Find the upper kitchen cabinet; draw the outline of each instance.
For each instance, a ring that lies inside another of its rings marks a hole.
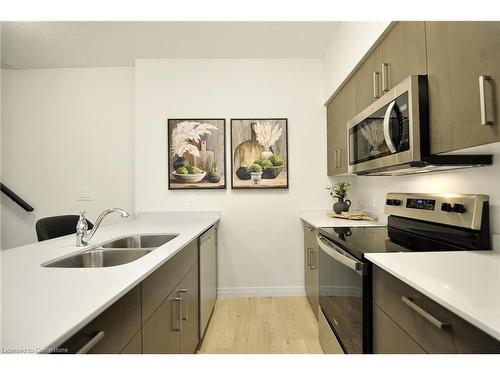
[[[330,102],[327,107],[327,161],[328,175],[331,176],[347,173],[348,169],[347,140],[347,122],[356,115],[356,80],[351,78]]]
[[[500,98],[497,87],[500,80],[500,22],[426,22],[427,61],[429,80],[429,96],[431,137],[431,153],[437,153],[462,149],[468,147],[500,141]]]
[[[355,82],[356,110],[352,117],[366,108],[376,100],[382,96],[381,80],[382,56],[382,50],[379,44],[367,58],[355,73]]]
[[[398,84],[410,75],[427,74],[426,59],[425,34],[425,22],[398,22],[390,31],[381,43],[382,57],[382,64],[379,68],[381,73],[381,85],[382,95]]]

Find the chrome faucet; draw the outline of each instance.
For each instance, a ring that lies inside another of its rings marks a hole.
[[[76,246],[80,247],[87,245],[90,240],[93,236],[97,230],[105,216],[113,212],[120,213],[122,218],[126,218],[130,215],[124,210],[119,208],[111,208],[102,212],[98,217],[93,227],[89,232],[88,228],[87,221],[85,217],[85,212],[81,212],[76,228]]]

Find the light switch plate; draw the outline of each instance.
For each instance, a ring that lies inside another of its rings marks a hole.
[[[188,195],[188,201],[187,205],[190,206],[196,206],[196,196],[191,194],[192,195]]]
[[[96,198],[95,197],[94,189],[90,188],[80,188],[79,190],[78,201],[92,201]]]

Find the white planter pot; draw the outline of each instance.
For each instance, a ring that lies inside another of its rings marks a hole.
[[[250,172],[251,178],[254,182],[254,184],[259,184],[261,180],[262,172]]]

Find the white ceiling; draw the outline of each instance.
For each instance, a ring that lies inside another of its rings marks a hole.
[[[1,53],[3,66],[20,69],[39,68],[118,66],[133,66],[135,58],[319,58],[323,56],[337,26],[338,22],[1,22]]]

